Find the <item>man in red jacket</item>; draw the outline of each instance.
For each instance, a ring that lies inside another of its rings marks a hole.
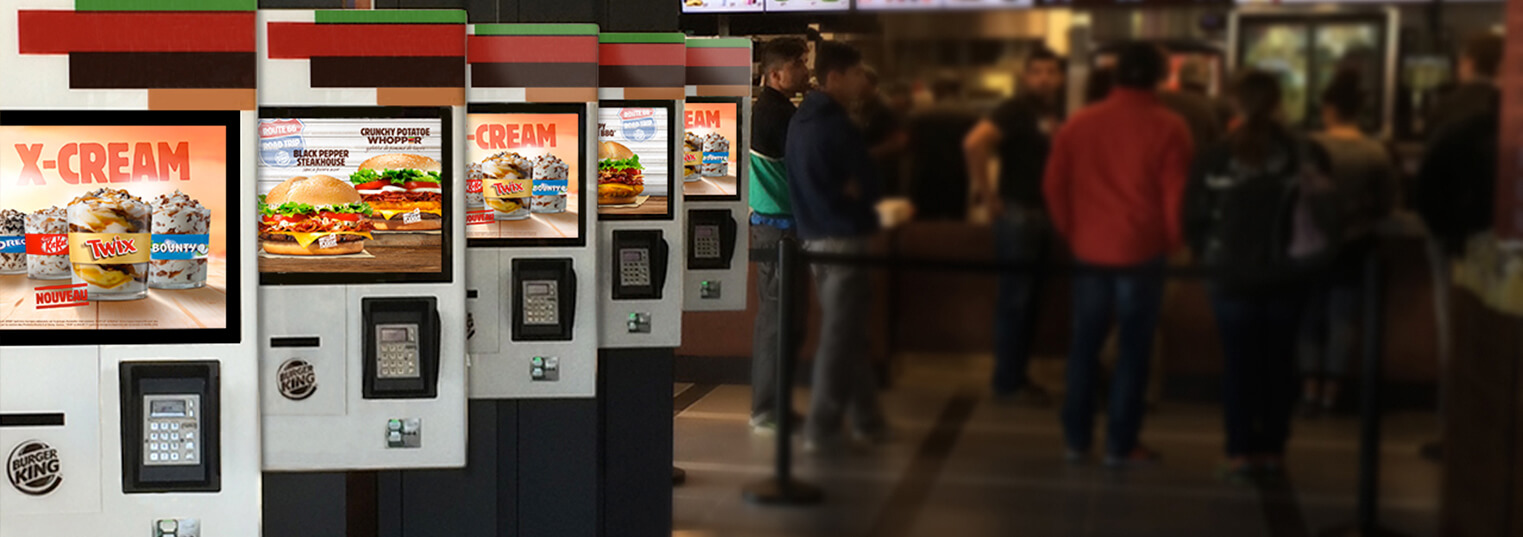
[[[1092,448],[1098,358],[1115,317],[1118,327],[1119,355],[1109,401],[1105,464],[1113,467],[1153,461],[1158,456],[1137,442],[1145,408],[1144,397],[1151,351],[1162,298],[1164,257],[1182,245],[1181,206],[1193,151],[1188,124],[1158,101],[1154,91],[1166,73],[1166,60],[1155,46],[1136,42],[1120,51],[1115,76],[1117,85],[1108,98],[1079,112],[1057,133],[1044,178],[1044,193],[1053,226],[1068,242],[1082,269],[1075,275],[1073,336],[1066,370],[1067,390],[1062,416],[1070,462],[1083,462]]]

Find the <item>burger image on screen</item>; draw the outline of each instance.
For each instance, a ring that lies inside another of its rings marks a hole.
[[[377,231],[420,231],[442,229],[442,183],[440,162],[430,157],[412,154],[393,153],[375,156],[363,162],[358,171],[350,175],[350,182],[373,211],[370,217]]]
[[[624,145],[614,142],[602,142],[599,147],[598,200],[599,205],[619,205],[633,203],[644,190],[643,167],[640,163],[638,155]]]
[[[339,255],[361,253],[364,248],[364,240],[372,237],[370,232],[376,228],[369,217],[373,212],[353,186],[339,179],[324,175],[314,175],[310,177],[295,177],[275,187],[260,202],[259,240],[262,248],[266,253],[280,255]]]

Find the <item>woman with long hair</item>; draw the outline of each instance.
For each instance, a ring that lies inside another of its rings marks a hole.
[[[1281,475],[1297,388],[1297,375],[1294,354],[1298,321],[1302,306],[1302,277],[1290,255],[1295,199],[1302,190],[1306,164],[1322,168],[1326,159],[1312,155],[1305,141],[1282,122],[1281,87],[1277,76],[1263,71],[1249,71],[1236,78],[1230,93],[1240,122],[1220,143],[1201,152],[1193,171],[1186,204],[1186,233],[1200,263],[1211,270],[1210,294],[1225,358],[1223,394],[1227,457],[1221,472],[1223,478],[1234,482]]]

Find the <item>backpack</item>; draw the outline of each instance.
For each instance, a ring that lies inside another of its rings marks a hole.
[[[1198,164],[1186,198],[1186,232],[1202,266],[1215,270],[1219,282],[1242,285],[1268,285],[1292,279],[1303,273],[1323,267],[1337,258],[1342,245],[1338,198],[1328,174],[1326,153],[1316,144],[1297,138],[1285,142],[1296,149],[1272,157],[1263,166],[1249,167],[1234,159],[1226,144],[1207,154]]]

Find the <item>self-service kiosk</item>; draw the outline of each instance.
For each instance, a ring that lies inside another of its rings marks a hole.
[[[220,12],[88,11],[67,0],[0,3],[0,71],[27,75],[0,77],[0,292],[0,490],[0,535],[259,536],[260,496],[257,356],[252,327],[256,312],[252,210],[254,203],[254,16],[252,3],[224,2]],[[161,66],[159,51],[184,52],[184,65]],[[164,30],[122,34],[108,31],[123,24]],[[199,26],[205,31],[165,38],[170,28]]]
[[[309,10],[260,10],[260,95],[257,242],[261,307],[258,334],[266,473],[461,467],[466,461],[465,163],[458,133],[465,122],[465,12],[456,10],[313,11]],[[266,527],[299,527],[314,508],[292,513],[285,508],[331,489],[343,498],[343,475],[327,480],[269,473],[265,498],[279,503],[265,512]],[[344,518],[342,510],[322,515]]]
[[[687,245],[683,271],[685,311],[741,311],[746,309],[749,246],[747,189],[749,178],[749,159],[743,158],[749,146],[749,130],[752,60],[751,41],[744,38],[688,38],[686,42],[686,99],[684,107],[683,173],[684,219]]]

